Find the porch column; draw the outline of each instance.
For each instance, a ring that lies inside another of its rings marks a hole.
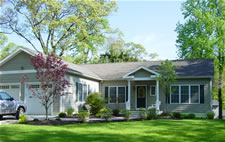
[[[159,109],[161,102],[159,100],[159,82],[160,81],[156,80],[156,111],[158,115],[160,113],[160,109]]]
[[[128,100],[126,104],[126,109],[129,110],[130,110],[130,87],[131,89],[130,84],[130,80],[128,80]]]

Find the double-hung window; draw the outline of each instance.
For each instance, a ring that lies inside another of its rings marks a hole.
[[[76,82],[76,102],[83,102],[87,100],[87,96],[91,93],[91,89],[90,85],[84,84],[85,83]]]
[[[125,103],[126,99],[126,87],[124,86],[125,87],[121,86],[110,86],[108,90],[109,97],[110,99],[109,98],[109,103]]]
[[[170,103],[173,104],[199,104],[200,102],[200,85],[174,85],[170,87]]]

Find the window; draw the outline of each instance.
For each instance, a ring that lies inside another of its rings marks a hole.
[[[118,103],[125,103],[125,96],[126,98],[125,93],[125,89],[127,88],[123,87],[118,87]]]
[[[80,83],[79,82],[78,88],[79,94],[78,92],[79,96],[79,101],[82,102],[83,100],[82,101],[83,89],[83,85]]]
[[[170,101],[171,104],[196,104],[200,103],[200,85],[178,85],[176,86],[171,86]]]
[[[9,100],[11,98],[8,94],[4,92],[0,92],[0,100]]]
[[[181,103],[189,103],[189,86],[181,86]]]
[[[109,87],[108,91],[109,95],[108,93],[109,99],[110,97],[109,103],[125,103],[126,99],[126,87],[124,86],[125,87],[121,86],[112,86],[114,87]]]
[[[87,87],[86,83],[85,85],[84,83],[84,101],[88,100],[87,99],[88,92]]]
[[[85,84],[77,82],[76,83],[76,102],[82,102],[87,100],[87,96],[91,93],[91,89],[90,85]]]
[[[116,103],[117,90],[116,92],[117,88],[118,87],[110,87],[110,91],[109,89],[110,93],[110,103]]]
[[[150,86],[150,96],[155,96],[156,94],[156,87],[154,86]]]
[[[191,86],[191,103],[199,103],[199,86]]]
[[[171,89],[171,103],[179,103],[179,86],[172,86]]]

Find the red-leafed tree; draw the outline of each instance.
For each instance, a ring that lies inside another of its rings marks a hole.
[[[48,55],[39,54],[31,57],[31,63],[34,67],[37,72],[37,78],[39,79],[40,83],[40,89],[34,89],[29,86],[29,88],[31,91],[33,96],[35,96],[39,99],[41,103],[44,107],[46,112],[46,120],[48,120],[48,110],[51,105],[52,105],[54,98],[59,97],[57,96],[62,96],[66,95],[65,91],[64,91],[67,87],[71,86],[70,85],[69,81],[65,78],[66,73],[68,70],[67,66],[62,60],[62,59],[56,57],[56,56],[48,54]]]

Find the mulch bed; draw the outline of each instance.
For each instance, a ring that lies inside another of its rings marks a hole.
[[[48,120],[50,121],[43,120],[37,121],[38,120],[34,121],[29,121],[25,124],[32,125],[49,125],[53,126],[62,125],[77,124],[79,124],[83,122],[75,121],[69,121],[53,120]],[[100,120],[91,120],[85,123],[104,123],[119,122],[126,122],[128,121],[122,120],[114,120],[110,121]],[[131,119],[133,120],[128,120],[131,121],[141,121],[141,119]]]

